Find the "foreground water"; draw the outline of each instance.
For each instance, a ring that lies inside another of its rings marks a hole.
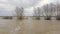
[[[50,21],[46,20],[14,20],[4,19],[0,19],[0,34],[60,34],[60,21],[54,20],[48,20]]]

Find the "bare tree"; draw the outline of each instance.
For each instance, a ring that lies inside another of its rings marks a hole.
[[[36,18],[36,19],[40,19],[40,10],[41,9],[37,8],[38,9],[34,8],[34,14]]]
[[[55,5],[51,3],[50,4],[44,5],[43,8],[47,17],[44,19],[49,20],[50,20],[53,14],[54,12],[55,14]]]
[[[16,12],[18,19],[23,19],[23,16],[24,12],[23,14],[24,8],[23,7],[19,8],[20,7],[16,7]]]
[[[46,20],[50,20],[51,16],[51,13],[50,15],[48,4],[44,6],[43,5],[44,12],[46,16],[45,20],[46,18]]]
[[[59,20],[60,20],[60,5],[57,1],[56,5],[57,15],[56,19]]]

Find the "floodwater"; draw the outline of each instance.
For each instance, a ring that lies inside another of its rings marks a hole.
[[[0,19],[0,34],[60,34],[60,21],[54,20],[30,20],[32,19],[28,20],[15,20],[11,19],[13,20],[5,19]]]

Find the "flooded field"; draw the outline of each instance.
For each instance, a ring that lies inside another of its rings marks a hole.
[[[60,21],[54,20],[30,20],[32,19],[24,20],[19,20],[11,19],[13,20],[7,19],[0,19],[0,34],[60,34]]]

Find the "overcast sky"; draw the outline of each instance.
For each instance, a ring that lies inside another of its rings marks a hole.
[[[60,2],[60,0],[48,0],[49,3],[53,3]]]
[[[31,7],[35,6],[36,7],[44,5],[44,2],[46,5],[47,0],[0,0],[0,15],[6,15],[4,14],[8,15],[6,14],[11,14],[12,11],[14,11],[17,5],[19,7],[24,7],[25,8],[25,12],[29,14],[30,12],[32,15],[33,8]],[[43,4],[42,5],[42,3],[43,3]],[[6,12],[5,13],[5,11],[6,11]],[[15,12],[13,12],[13,13],[14,13]]]
[[[45,0],[0,0],[0,9],[4,9],[4,11],[7,10],[7,11],[14,10],[12,9],[16,7],[16,6],[20,7],[29,8],[33,6],[35,6],[41,4],[41,2],[44,3],[48,1]]]
[[[34,6],[34,7],[40,7],[44,5],[52,2],[55,2],[60,0],[0,0],[0,15],[2,15],[2,14],[6,13],[6,14],[9,14],[7,13],[9,11],[10,14],[11,14],[11,11],[14,11],[17,5],[18,7],[24,7],[25,8],[26,13],[31,13],[32,14],[33,11],[33,8],[32,8]],[[5,10],[6,12],[4,12]],[[3,11],[3,12],[2,11]],[[4,13],[3,12],[4,12]]]

